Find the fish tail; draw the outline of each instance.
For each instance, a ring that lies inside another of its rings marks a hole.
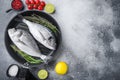
[[[18,17],[14,19],[16,20],[14,21],[23,22],[24,17],[22,15],[18,15]]]
[[[25,18],[21,15],[19,15],[17,16],[21,19],[23,19]]]

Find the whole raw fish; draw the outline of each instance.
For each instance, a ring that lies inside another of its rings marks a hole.
[[[55,38],[52,33],[49,29],[39,24],[32,22],[29,21],[23,18],[22,22],[23,21],[26,25],[27,24],[28,27],[30,32],[36,40],[49,49],[54,50],[56,49],[56,45]]]
[[[50,58],[51,60],[51,56],[47,56],[42,54],[41,53],[35,41],[31,35],[26,31],[25,30],[12,28],[13,29],[8,29],[8,34],[9,36],[12,41],[19,49],[27,54],[32,56],[41,58],[44,62],[47,62]]]

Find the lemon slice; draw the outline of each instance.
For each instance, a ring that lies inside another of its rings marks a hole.
[[[63,75],[67,73],[68,69],[68,64],[67,66],[66,62],[58,62],[55,67],[55,72],[58,74]]]
[[[53,13],[55,10],[55,8],[53,4],[49,3],[47,5],[46,3],[45,10],[47,13]]]
[[[45,69],[41,69],[38,73],[38,77],[41,79],[46,79],[48,77],[48,73]]]

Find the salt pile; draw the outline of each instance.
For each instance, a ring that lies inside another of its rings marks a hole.
[[[8,75],[11,77],[16,77],[18,73],[19,68],[18,67],[17,65],[11,65],[8,70]]]

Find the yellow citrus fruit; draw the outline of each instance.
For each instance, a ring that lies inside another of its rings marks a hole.
[[[55,10],[55,8],[53,4],[49,3],[47,5],[46,3],[45,10],[47,13],[53,13]]]
[[[63,75],[67,73],[68,69],[68,64],[67,66],[66,62],[58,62],[55,67],[55,72],[58,74]]]
[[[38,73],[38,77],[41,79],[46,79],[48,77],[48,73],[45,69],[41,69]]]

